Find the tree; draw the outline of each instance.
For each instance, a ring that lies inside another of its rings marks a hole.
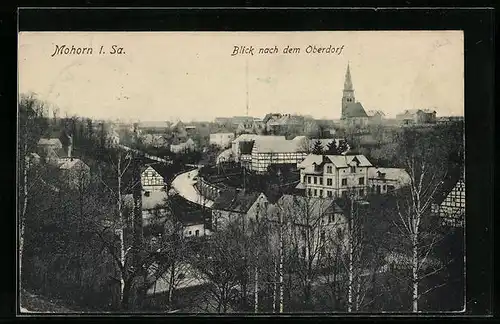
[[[327,154],[330,155],[336,155],[340,154],[339,150],[337,146],[336,141],[334,138],[327,146]]]
[[[350,149],[350,147],[347,142],[343,139],[342,138],[339,142],[337,149],[340,155],[346,152]]]
[[[426,137],[413,130],[402,132],[400,151],[402,159],[410,176],[410,184],[408,190],[403,191],[398,201],[397,213],[399,220],[394,223],[401,236],[402,242],[406,244],[407,250],[410,254],[409,265],[411,272],[410,280],[412,307],[412,312],[419,312],[419,299],[427,293],[445,284],[438,284],[423,292],[419,290],[422,281],[442,270],[445,266],[430,267],[428,266],[432,257],[432,253],[436,244],[443,238],[437,234],[436,227],[430,218],[430,209],[436,193],[441,187],[445,177],[446,159],[443,155],[438,141],[434,138],[431,132]]]
[[[312,150],[312,154],[320,155],[323,154],[323,148],[322,144],[320,140],[316,140],[318,141],[315,141],[313,145],[314,145]]]
[[[19,265],[20,277],[23,261],[23,255],[25,227],[27,212],[29,201],[30,191],[36,183],[36,178],[32,178],[32,160],[30,157],[30,153],[34,152],[37,143],[41,136],[47,131],[48,127],[47,113],[45,103],[37,98],[35,94],[21,94],[19,104],[19,114],[18,127],[19,131],[18,146],[18,155],[19,161],[18,165],[19,179],[19,190],[18,194],[19,208],[20,211],[19,216]]]

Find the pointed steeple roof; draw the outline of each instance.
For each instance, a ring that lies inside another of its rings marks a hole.
[[[344,86],[344,90],[353,90],[353,86],[351,77],[350,68],[349,62],[347,68],[346,72]]]

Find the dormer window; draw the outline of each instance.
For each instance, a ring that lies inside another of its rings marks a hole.
[[[354,166],[350,166],[350,171],[351,173],[355,173],[356,171],[356,167]]]

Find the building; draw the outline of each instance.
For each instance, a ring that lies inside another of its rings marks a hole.
[[[457,182],[454,187],[450,190],[443,200],[432,205],[432,210],[434,214],[441,218],[441,224],[445,226],[456,227],[464,227],[465,209],[465,181],[463,175]]]
[[[59,178],[60,182],[72,189],[81,189],[85,187],[89,184],[90,180],[90,167],[85,163],[81,160],[76,158],[70,157],[65,157],[58,160],[57,166],[59,170]]]
[[[423,110],[421,109],[413,109],[411,110],[406,110],[402,113],[397,115],[396,118],[400,124],[407,125],[436,124],[436,111],[428,109]]]
[[[188,141],[178,144],[171,144],[170,147],[170,151],[174,153],[185,153],[190,152],[196,150],[196,145],[194,141],[190,138],[186,140]]]
[[[288,114],[272,114],[267,116],[266,126],[266,130],[268,133],[276,135],[280,134],[290,134],[303,133],[305,126],[305,119],[303,116]]]
[[[255,140],[252,147],[250,163],[246,165],[247,168],[258,173],[264,173],[268,172],[270,166],[287,164],[296,165],[306,157],[308,153],[301,143],[302,142],[296,140],[276,139],[269,140],[261,137]]]
[[[166,191],[156,191],[142,190],[141,199],[142,226],[147,227],[151,225],[157,225],[165,222],[170,213],[167,203],[169,197]],[[127,194],[123,196],[124,204],[124,215],[129,227],[133,229],[133,209],[134,203],[133,194]]]
[[[236,189],[226,189],[225,191],[221,192],[218,198],[214,202],[212,209],[212,229],[217,230],[225,227],[230,223],[236,222],[243,226],[247,224],[251,220],[259,220],[259,217],[263,217],[266,216],[268,205],[268,201],[264,193],[252,192]]]
[[[277,202],[269,207],[268,216],[270,221],[276,224],[283,223],[285,246],[289,249],[296,252],[300,257],[311,260],[314,262],[332,251],[335,245],[345,246],[343,240],[348,236],[344,235],[347,227],[347,222],[342,209],[335,203],[333,199],[312,197],[308,197],[293,195],[283,195]],[[276,247],[279,244],[276,236]]]
[[[234,133],[212,133],[214,134],[210,134],[209,144],[219,146],[217,147],[223,148],[227,148],[231,146],[231,142],[235,139],[235,137]]]
[[[252,134],[242,134],[234,139],[231,143],[231,146],[235,162],[240,162],[241,155],[247,155],[249,160],[252,150],[253,146],[253,142],[257,139],[276,140],[285,140],[285,136],[271,136]]]
[[[350,67],[348,64],[345,79],[343,93],[341,104],[341,119],[344,125],[349,127],[356,126],[364,126],[368,124],[369,118],[362,104],[355,100],[355,95],[350,71]]]
[[[212,213],[210,209],[206,208],[202,208],[197,204],[191,202],[178,195],[174,195],[170,197],[170,202],[173,213],[174,222],[181,225],[181,233],[184,238],[199,237],[212,234],[212,226],[211,222],[212,218]]]
[[[296,188],[303,190],[307,197],[338,197],[346,195],[353,194],[358,197],[362,197],[366,195],[368,191],[369,168],[373,167],[364,155],[318,155],[310,154],[301,162],[297,164],[300,171],[300,182]]]
[[[156,169],[154,165],[144,166],[141,172],[141,183],[143,190],[148,191],[165,191],[166,185],[165,179],[161,173]]]
[[[379,124],[383,122],[385,117],[385,113],[379,110],[369,110],[371,111],[367,111],[366,113],[369,118],[369,122],[372,124]]]
[[[371,193],[382,194],[389,193],[393,191],[401,188],[405,186],[409,185],[411,180],[409,175],[404,169],[398,168],[369,168],[368,173],[368,181]]]

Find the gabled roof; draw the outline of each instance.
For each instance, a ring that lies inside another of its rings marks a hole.
[[[60,160],[59,158],[58,165],[59,169],[64,170],[68,170],[78,166],[82,168],[87,169],[89,168],[84,162],[79,159],[75,158],[61,158]]]
[[[258,139],[273,140],[278,140],[282,139],[284,140],[286,139],[285,136],[262,135],[253,134],[242,134],[233,140],[232,143],[237,143],[241,141],[250,141]]]
[[[285,221],[290,221],[297,224],[303,224],[308,217],[310,226],[311,225],[320,218],[326,215],[336,213],[343,214],[343,210],[335,203],[333,199],[326,198],[308,197],[284,194],[270,209],[270,217],[276,217],[278,212],[282,213]]]
[[[385,116],[385,113],[379,110],[370,110],[365,113],[370,117],[372,117],[376,115]]]
[[[282,139],[274,140],[263,139],[259,138],[260,139],[255,140],[252,152],[261,153],[279,153],[298,152],[301,147],[301,143],[298,141]]]
[[[212,209],[217,210],[221,210],[239,213],[247,213],[250,208],[261,194],[257,192],[251,192],[235,189],[230,189],[223,191],[220,195],[214,202]]]
[[[51,139],[46,138],[42,138],[38,141],[38,145],[45,145],[56,146],[60,148],[62,147],[62,145],[61,141],[57,138],[49,138]]]
[[[360,167],[368,167],[373,166],[364,155],[321,155],[309,154],[302,162],[298,163],[298,167],[305,169],[306,172],[313,172],[313,164],[320,165],[327,163],[332,163],[337,168],[346,168],[354,161],[358,162]]]
[[[348,118],[363,117],[368,117],[366,113],[364,108],[360,102],[355,102],[357,103],[348,103],[344,111],[344,117]]]

